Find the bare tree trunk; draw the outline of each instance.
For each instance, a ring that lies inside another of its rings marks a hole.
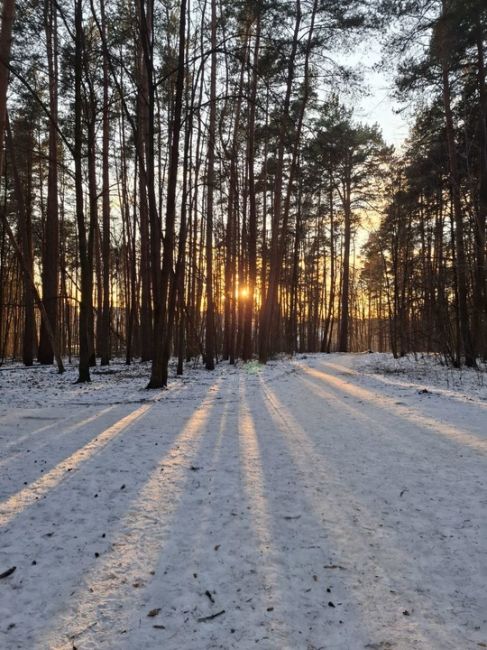
[[[186,0],[181,0],[180,9],[178,67],[177,71],[170,158],[168,176],[168,182],[166,212],[166,225],[164,242],[163,285],[163,300],[167,298],[166,317],[163,347],[163,373],[162,377],[163,385],[167,386],[168,372],[168,364],[170,356],[175,315],[177,292],[184,267],[183,261],[186,233],[185,213],[182,217],[179,244],[179,251],[175,276],[173,278],[173,266],[176,210],[176,194],[179,159],[179,151],[185,72],[186,5]]]
[[[257,210],[255,180],[255,167],[254,163],[255,151],[255,137],[256,105],[261,27],[260,12],[257,8],[255,39],[253,53],[251,89],[249,101],[249,116],[247,150],[249,209],[248,232],[247,236],[248,246],[248,289],[246,298],[244,318],[243,348],[242,357],[246,361],[252,357],[252,331],[257,273]]]
[[[471,337],[467,304],[467,286],[466,261],[464,239],[464,229],[459,180],[456,144],[455,140],[453,118],[451,106],[451,94],[447,56],[447,44],[446,33],[440,34],[441,42],[441,55],[443,103],[445,112],[446,131],[453,207],[455,226],[456,265],[456,275],[458,298],[458,309],[460,336],[465,357],[465,364],[469,367],[477,366]],[[443,15],[446,11],[446,2],[443,0]]]
[[[103,293],[101,322],[99,347],[101,360],[101,365],[108,365],[110,360],[110,231],[110,198],[109,175],[109,139],[110,135],[109,114],[109,72],[107,54],[104,49],[103,54],[103,107],[102,130],[102,225],[103,223],[101,250],[102,254],[102,271],[103,275],[102,288]],[[106,40],[105,0],[100,0],[101,22],[102,31]]]
[[[191,175],[191,136],[193,128],[193,111],[196,87],[190,76],[186,73],[186,117],[183,162],[183,183],[181,203],[181,213],[178,258],[176,273],[177,285],[177,295],[179,315],[178,352],[177,374],[182,376],[186,344],[186,324],[187,320],[186,313],[185,290],[186,264],[186,247],[188,231],[188,201],[190,197]],[[186,43],[186,61],[189,57],[190,23],[188,19]],[[189,18],[191,12],[191,8],[188,1],[187,13]]]
[[[344,190],[344,246],[343,255],[342,278],[341,307],[340,314],[340,327],[338,347],[338,352],[347,352],[349,344],[349,309],[350,287],[350,261],[351,239],[351,195],[349,170],[346,178]]]
[[[22,351],[23,363],[27,366],[33,366],[35,332],[34,295],[32,284],[32,279],[34,275],[32,243],[32,231],[31,218],[24,199],[24,193],[18,169],[14,144],[10,125],[7,115],[7,142],[12,168],[19,221],[19,234],[23,260],[21,262],[27,272],[23,272],[23,287],[24,321]]]
[[[140,234],[140,266],[141,288],[140,323],[141,353],[141,361],[147,361],[153,358],[154,335],[151,287],[150,249],[149,234],[149,221],[147,191],[142,166],[139,164],[139,196]],[[148,128],[149,118],[148,106],[149,100],[149,83],[145,64],[143,47],[138,42],[137,65],[138,86],[137,105],[137,122],[136,145],[138,149],[138,160],[144,160],[149,134]],[[140,20],[140,6],[138,2]]]
[[[160,216],[158,212],[155,190],[154,163],[154,109],[155,91],[153,61],[153,47],[152,32],[153,10],[152,0],[139,0],[141,36],[145,69],[148,81],[148,87],[147,108],[148,112],[147,135],[147,140],[145,144],[145,183],[147,191],[149,210],[150,234],[150,245],[154,317],[153,355],[152,359],[151,376],[147,388],[160,388],[164,387],[163,374],[163,360],[162,339],[164,326],[165,308],[162,281],[161,256],[161,243],[162,237]]]
[[[87,102],[86,110],[88,127],[87,126],[88,148],[87,157],[88,179],[89,217],[88,242],[88,264],[89,272],[87,280],[89,286],[85,300],[87,304],[87,309],[90,351],[89,356],[89,363],[91,367],[96,366],[95,325],[95,314],[93,300],[93,274],[94,268],[95,246],[98,227],[98,202],[96,178],[96,137],[95,124],[96,108],[93,91],[91,88],[90,98]]]
[[[479,209],[475,226],[476,271],[475,276],[475,312],[476,336],[476,346],[483,358],[487,360],[487,321],[486,246],[487,200],[487,103],[486,76],[484,54],[484,34],[479,14],[477,15],[476,24],[477,58],[478,81],[480,104],[479,118],[480,136],[480,165],[479,172],[480,176],[479,189]]]
[[[292,88],[294,81],[296,60],[302,16],[300,0],[296,2],[296,18],[291,51],[288,66],[285,97],[282,112],[274,187],[270,261],[270,274],[267,292],[262,306],[260,318],[259,347],[259,361],[264,364],[269,357],[270,337],[278,295],[278,284],[281,267],[279,260],[281,224],[283,178],[284,174],[284,160],[286,137],[289,126],[289,112]]]
[[[213,370],[215,366],[215,331],[213,285],[213,225],[215,170],[216,119],[216,84],[217,56],[216,52],[217,44],[217,25],[216,0],[211,0],[211,50],[210,95],[209,99],[210,103],[208,133],[207,189],[206,232],[206,326],[205,366],[207,370]]]
[[[75,84],[75,108],[74,147],[75,177],[76,214],[78,232],[78,239],[81,274],[81,291],[79,315],[79,368],[78,383],[90,382],[90,369],[89,312],[91,308],[91,298],[90,294],[92,287],[85,219],[84,214],[84,206],[82,169],[83,147],[82,114],[82,86],[83,52],[82,0],[75,0],[75,58],[74,62]]]
[[[45,227],[45,234],[42,258],[43,262],[42,275],[42,288],[43,300],[55,337],[57,333],[59,248],[58,186],[57,121],[58,108],[57,87],[57,30],[56,7],[52,0],[45,0],[44,11],[44,18],[47,52],[49,88],[49,151],[47,209]],[[44,364],[53,364],[53,351],[45,326],[41,324],[38,360]]]
[[[329,194],[330,226],[330,289],[328,299],[327,313],[325,319],[324,330],[321,345],[321,352],[325,353],[330,353],[331,345],[331,338],[333,327],[333,321],[335,300],[336,278],[335,231],[334,199],[333,188],[333,174],[331,168],[329,171],[329,183],[330,181]]]

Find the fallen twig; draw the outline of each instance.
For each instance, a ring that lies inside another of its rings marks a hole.
[[[11,568],[0,574],[0,579],[6,578],[7,577],[14,573],[15,569],[16,571],[16,566],[11,567]]]
[[[200,623],[203,622],[207,622],[216,618],[225,613],[225,610],[222,610],[214,614],[204,617],[199,618],[196,620]]]

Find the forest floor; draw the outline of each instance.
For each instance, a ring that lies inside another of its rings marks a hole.
[[[0,367],[0,648],[7,650],[203,650],[214,648],[309,650],[415,649],[460,650],[487,648],[487,375],[449,370],[430,358],[395,362],[387,355],[337,355],[303,355],[261,367],[253,363],[234,368],[221,364],[213,374],[196,368],[161,393],[143,391],[149,370],[144,364],[98,368],[90,386],[73,385],[74,368],[60,378],[52,368]]]

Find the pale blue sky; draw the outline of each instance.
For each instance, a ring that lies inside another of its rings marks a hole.
[[[380,44],[372,39],[364,39],[355,47],[353,52],[339,58],[346,64],[363,71],[365,84],[368,89],[368,93],[359,93],[344,97],[344,102],[354,107],[355,116],[358,120],[370,123],[377,122],[382,129],[385,141],[399,148],[404,141],[408,134],[408,119],[407,112],[398,115],[394,110],[401,107],[392,97],[393,83],[393,72],[380,67],[377,71],[374,66],[380,66],[381,54]]]

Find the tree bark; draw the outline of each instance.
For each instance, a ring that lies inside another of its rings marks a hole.
[[[176,305],[177,292],[184,267],[183,261],[186,232],[185,213],[182,217],[179,244],[179,252],[175,273],[173,277],[173,267],[176,209],[176,193],[179,162],[179,146],[181,129],[185,70],[186,5],[186,0],[181,0],[180,9],[178,65],[176,80],[170,159],[168,174],[168,183],[166,211],[166,223],[164,243],[164,259],[162,275],[163,300],[167,298],[166,317],[163,347],[163,367],[162,382],[166,387],[168,376],[168,366],[171,348]]]
[[[110,134],[109,113],[109,70],[106,50],[103,50],[103,106],[102,129],[102,239],[101,247],[102,257],[102,271],[103,275],[102,286],[103,299],[102,304],[102,322],[100,330],[101,339],[99,343],[101,365],[108,365],[110,361],[110,263],[110,206],[109,151]],[[106,29],[105,0],[100,0],[101,22],[102,31],[106,40]]]
[[[347,166],[347,175],[345,181],[343,201],[344,213],[344,241],[342,271],[342,282],[339,337],[338,348],[338,352],[347,352],[349,344],[349,308],[350,286],[350,262],[351,240],[351,220],[352,216],[351,211],[350,161]],[[351,152],[347,152],[347,156],[351,156]]]
[[[29,366],[33,365],[35,333],[34,294],[32,284],[32,279],[34,275],[32,241],[32,228],[30,212],[28,211],[24,197],[24,191],[18,170],[15,146],[12,135],[11,127],[7,115],[7,141],[14,180],[14,186],[19,222],[19,230],[20,246],[22,253],[21,265],[24,267],[23,280],[24,326],[23,330],[22,355],[24,365]],[[47,330],[44,324],[47,336]]]
[[[246,299],[244,321],[243,348],[242,358],[245,362],[252,357],[252,327],[257,275],[257,210],[255,180],[255,167],[254,163],[255,151],[255,137],[256,105],[258,78],[258,70],[260,47],[261,23],[260,10],[257,9],[254,47],[253,52],[251,89],[249,103],[249,119],[247,153],[248,179],[249,207],[248,234],[248,291]]]
[[[82,95],[83,45],[82,0],[75,0],[75,54],[74,67],[75,101],[74,150],[76,215],[81,276],[81,290],[79,316],[79,364],[78,383],[90,382],[90,359],[89,312],[92,300],[90,295],[92,287],[91,274],[88,251],[88,245],[84,212],[83,179],[83,170],[82,165],[83,149],[82,110],[83,99]]]
[[[471,337],[467,304],[467,285],[466,260],[464,238],[464,227],[461,201],[456,144],[455,139],[453,117],[451,106],[451,94],[447,56],[448,46],[445,29],[441,34],[440,53],[442,76],[442,89],[449,163],[450,177],[455,229],[456,263],[456,273],[460,337],[465,358],[465,364],[469,367],[476,367],[476,358]],[[446,1],[443,0],[443,19],[446,15]]]
[[[49,150],[48,173],[47,206],[44,243],[43,247],[42,288],[43,301],[55,336],[57,336],[59,252],[58,182],[58,153],[57,122],[58,116],[57,79],[57,29],[56,8],[52,0],[45,0],[44,17],[48,66],[49,98]],[[53,364],[53,350],[45,326],[41,324],[38,359],[43,364]]]
[[[290,117],[289,113],[292,87],[294,82],[296,60],[302,16],[300,0],[296,2],[296,17],[292,43],[287,72],[286,91],[282,112],[278,146],[277,163],[274,181],[272,227],[270,253],[270,273],[267,291],[262,307],[260,316],[259,347],[259,361],[264,364],[268,359],[270,348],[270,338],[278,295],[278,285],[281,268],[279,261],[282,209],[282,195],[284,171],[284,158],[287,132],[289,128]]]
[[[206,313],[205,366],[207,370],[213,370],[215,366],[215,331],[213,285],[213,224],[215,173],[216,118],[216,103],[217,41],[217,22],[216,0],[211,0],[211,57],[209,111],[208,140],[207,181],[206,237]]]

